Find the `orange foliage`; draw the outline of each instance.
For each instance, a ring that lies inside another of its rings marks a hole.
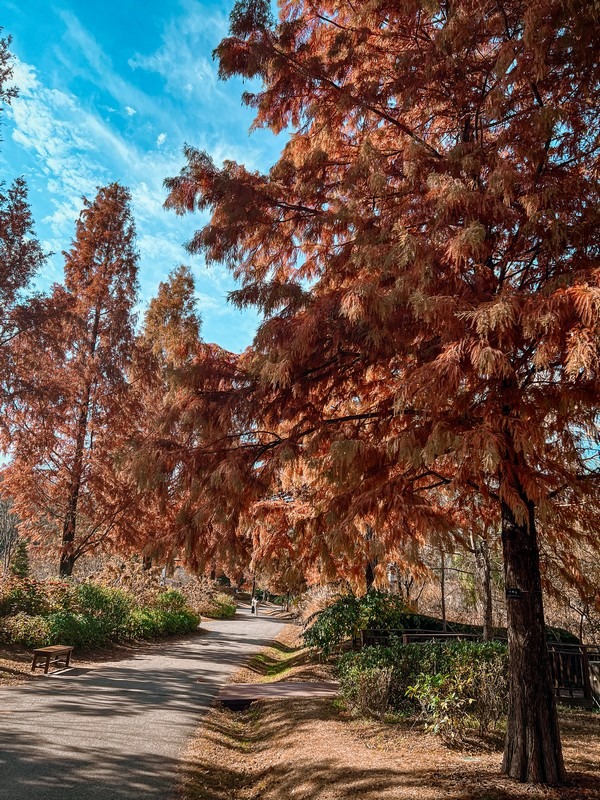
[[[65,286],[54,286],[43,321],[17,338],[11,351],[14,371],[22,388],[17,398],[6,408],[11,462],[3,471],[2,491],[14,499],[14,508],[29,532],[55,544],[61,541],[60,574],[70,574],[76,560],[109,535],[131,499],[123,494],[114,467],[116,454],[127,439],[129,391],[127,376],[133,348],[133,306],[136,300],[137,262],[128,191],[116,183],[101,189],[93,202],[85,201],[71,250],[65,254]]]
[[[411,543],[464,531],[470,515],[485,507],[502,522],[506,585],[521,588],[521,602],[508,604],[513,673],[506,771],[522,780],[556,782],[564,777],[550,683],[539,678],[547,664],[537,541],[597,545],[599,528],[597,444],[600,303],[598,177],[600,87],[595,6],[578,0],[428,3],[381,0],[356,4],[330,0],[285,0],[275,23],[266,1],[246,0],[233,8],[231,35],[217,47],[221,77],[260,78],[263,88],[244,97],[256,110],[255,126],[290,132],[289,141],[267,175],[230,161],[218,168],[206,154],[188,147],[182,174],[167,181],[169,206],[181,213],[210,210],[210,220],[190,241],[190,250],[229,265],[242,284],[231,296],[239,306],[255,306],[264,316],[252,347],[238,358],[206,349],[189,375],[190,396],[173,404],[170,414],[199,436],[194,448],[163,443],[157,458],[176,486],[194,489],[201,524],[189,528],[190,547],[203,547],[207,515],[226,531],[259,529],[260,546],[273,535],[305,561],[352,571],[372,560],[365,531],[372,526],[379,551],[399,561]]]

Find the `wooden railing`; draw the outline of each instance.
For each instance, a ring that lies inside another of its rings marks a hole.
[[[551,676],[556,697],[562,701],[570,704],[600,707],[600,647],[556,642],[548,642]],[[366,646],[388,646],[393,637],[405,644],[421,641],[441,641],[482,640],[477,634],[403,629],[391,630],[369,629],[360,631],[358,636],[353,638],[353,649],[360,649]]]
[[[550,642],[548,646],[552,679],[556,696],[563,701],[573,704],[591,705],[595,703],[600,707],[600,647]]]
[[[403,644],[420,641],[428,641],[433,640],[437,641],[452,640],[477,640],[482,638],[476,634],[466,633],[457,633],[449,631],[429,631],[413,629],[393,629],[389,630],[369,629],[360,631],[359,636],[354,638],[353,642],[357,649],[366,646],[387,646],[393,637],[401,640]]]

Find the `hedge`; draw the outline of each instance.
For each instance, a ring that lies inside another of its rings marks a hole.
[[[194,632],[200,623],[200,617],[188,607],[184,596],[173,590],[158,593],[148,606],[141,607],[134,595],[121,589],[107,587],[90,581],[78,584],[54,581],[36,581],[28,579],[11,579],[0,586],[0,640],[30,647],[37,647],[60,643],[76,646],[92,647],[120,641],[156,638],[162,636]]]

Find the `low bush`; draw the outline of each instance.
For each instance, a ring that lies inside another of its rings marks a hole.
[[[232,619],[235,615],[237,608],[236,602],[231,596],[224,593],[217,593],[206,598],[200,606],[202,615],[214,619]]]
[[[111,634],[116,633],[104,624],[102,618],[87,616],[81,613],[70,611],[59,611],[48,615],[49,634],[48,639],[44,644],[70,644],[74,646],[94,647],[104,644],[111,640]]]
[[[303,637],[306,646],[314,647],[325,657],[345,641],[358,635],[361,630],[401,631],[406,630],[416,630],[442,632],[445,626],[441,619],[415,613],[407,608],[400,597],[377,591],[372,591],[361,597],[357,597],[351,594],[339,596],[334,603],[312,615],[307,621]],[[547,627],[547,636],[550,641],[578,643],[578,639],[566,630]],[[481,626],[452,622],[447,625],[447,631],[455,633],[481,635],[482,630]],[[506,636],[506,629],[497,629],[498,636]]]
[[[73,586],[68,598],[68,609],[73,612],[75,618],[82,617],[89,621],[89,635],[91,639],[98,639],[98,641],[90,641],[90,645],[105,641],[118,640],[122,635],[128,616],[137,604],[133,596],[121,589],[107,587],[88,581]]]
[[[185,610],[187,606],[187,602],[185,596],[180,592],[176,590],[170,589],[159,594],[153,604],[155,607],[161,610],[171,612],[176,612]]]
[[[354,676],[352,690],[352,704],[355,710],[362,716],[373,716],[381,719],[388,709],[393,675],[393,667],[376,666],[364,671],[357,671]]]
[[[506,713],[508,686],[507,676],[508,670],[506,645],[495,642],[427,642],[404,645],[397,641],[388,647],[368,647],[357,653],[349,653],[341,657],[338,666],[341,692],[350,707],[358,713],[382,715],[382,698],[387,698],[386,709],[421,715],[430,729],[448,738],[462,737],[465,726],[477,726],[483,734]]]
[[[166,591],[154,596],[148,606],[140,606],[132,594],[121,589],[107,587],[90,581],[79,584],[71,584],[49,581],[33,581],[28,580],[12,581],[0,588],[0,639],[7,642],[22,644],[28,647],[36,647],[59,643],[88,647],[104,645],[110,642],[137,639],[150,639],[162,636],[188,633],[197,629],[201,619],[186,603],[185,597],[176,591]]]
[[[0,638],[5,641],[21,644],[27,647],[36,647],[43,646],[49,643],[56,643],[50,641],[50,624],[47,618],[39,615],[30,615],[21,611],[14,615],[6,617],[0,619]]]
[[[363,629],[404,629],[407,609],[400,597],[377,591],[372,591],[360,598],[350,594],[339,597],[333,604],[309,618],[303,636],[305,645],[316,648],[325,656],[345,640],[355,636]]]
[[[190,633],[197,629],[200,621],[199,617],[188,609],[184,609],[177,611],[165,611],[149,608],[142,609],[138,608],[132,611],[128,618],[126,631],[127,639],[152,639],[167,635],[172,635]]]

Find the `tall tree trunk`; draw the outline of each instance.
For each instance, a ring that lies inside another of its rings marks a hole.
[[[84,388],[84,395],[77,423],[75,438],[75,450],[67,503],[67,509],[63,525],[62,542],[59,566],[59,576],[71,576],[75,562],[79,555],[75,550],[75,539],[77,523],[77,509],[83,473],[84,453],[88,428],[93,380],[88,380]],[[95,306],[94,315],[87,356],[93,358],[97,347],[101,307]],[[86,364],[87,357],[83,358],[82,367]]]
[[[472,544],[477,568],[481,597],[483,604],[483,640],[487,641],[491,640],[493,633],[493,606],[491,572],[491,563],[489,549],[489,545],[485,538],[473,537]]]
[[[85,399],[78,419],[75,454],[71,474],[71,480],[67,502],[67,509],[63,523],[62,542],[59,566],[59,576],[64,577],[71,576],[77,556],[75,552],[75,541],[77,517],[77,510],[83,470],[83,455],[87,430],[88,414],[90,394],[90,386],[86,390]]]
[[[374,565],[370,559],[367,563],[365,573],[366,591],[369,592],[372,588],[375,580]]]
[[[370,544],[374,539],[374,530],[369,524],[366,529],[365,537],[367,556],[367,563],[365,573],[366,592],[368,592],[372,589],[375,579],[375,568],[378,563],[377,557],[371,553],[372,548],[371,548]]]
[[[535,524],[535,509],[534,504],[525,500],[529,517],[522,523],[516,519],[511,509],[502,501],[502,537],[507,604],[509,655],[509,706],[506,738],[502,769],[504,773],[522,782],[555,784],[564,781],[565,775],[555,698],[551,681],[544,619],[538,546]]]
[[[445,565],[445,553],[442,549],[441,552],[440,585],[441,593],[441,611],[443,626],[443,632],[447,631],[446,606],[445,581],[446,576]]]

